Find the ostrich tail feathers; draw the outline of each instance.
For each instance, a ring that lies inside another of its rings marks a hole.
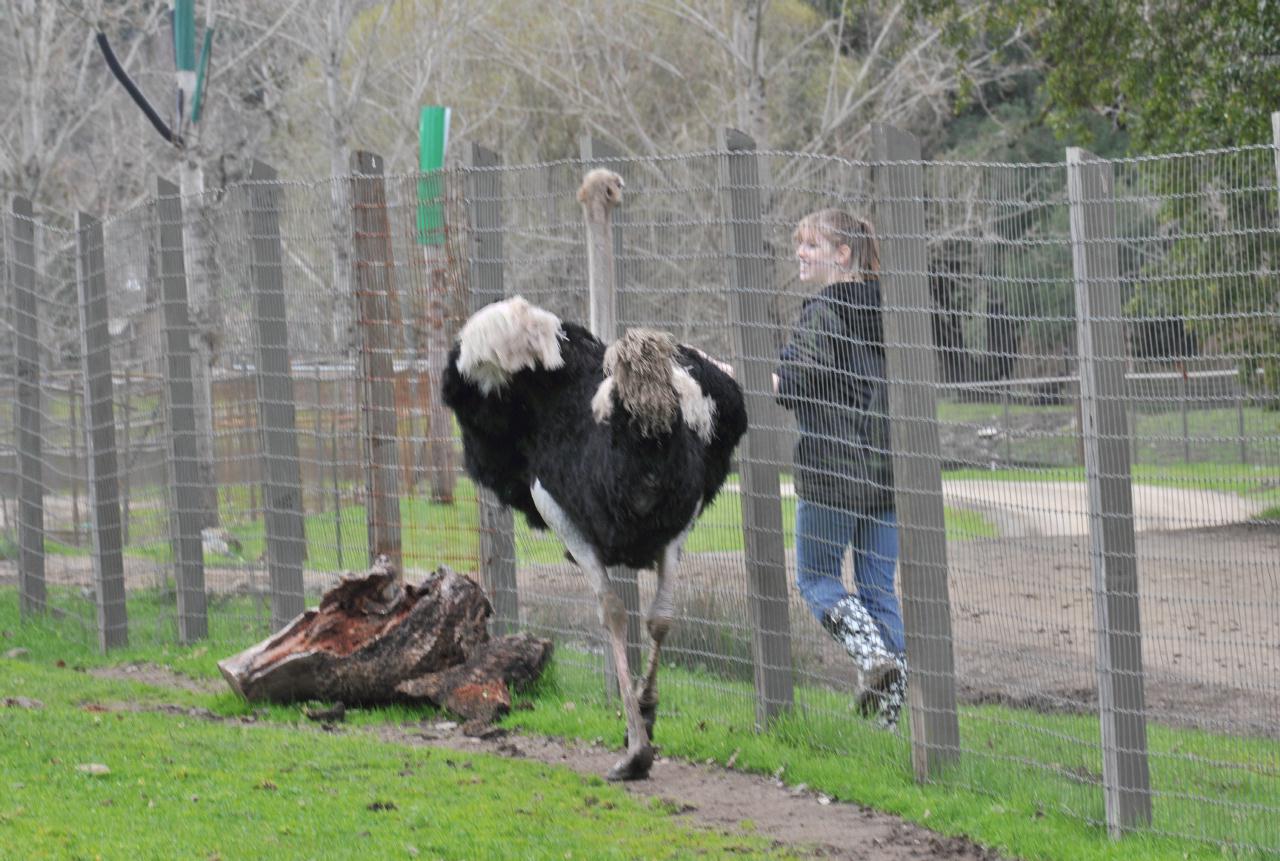
[[[670,432],[679,412],[680,400],[672,380],[673,364],[677,344],[669,333],[637,328],[628,330],[606,350],[604,361],[605,383],[611,390],[621,408],[631,416],[642,436],[651,437]],[[595,413],[599,418],[602,405],[593,402]],[[596,401],[602,400],[598,392]]]
[[[457,365],[459,373],[486,394],[503,388],[515,373],[527,369],[556,370],[564,365],[560,347],[561,321],[555,315],[517,296],[510,299],[490,304],[471,316],[459,333],[459,354]]]

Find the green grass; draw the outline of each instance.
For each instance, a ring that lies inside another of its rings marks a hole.
[[[1158,465],[1138,464],[1131,467],[1135,483],[1161,486],[1186,487],[1250,495],[1278,478],[1276,468],[1251,465],[1195,463]],[[1083,466],[1062,466],[1041,468],[967,469],[948,470],[943,472],[943,479],[977,479],[1020,482],[1067,481],[1086,481],[1086,475]]]
[[[1240,464],[1240,421],[1243,417],[1247,456],[1253,461],[1275,459],[1277,442],[1280,438],[1280,412],[1249,405],[1240,414],[1234,407],[1188,410],[1186,431],[1191,461],[1227,465]],[[1177,407],[1161,412],[1130,410],[1127,417],[1135,439],[1134,455],[1138,463],[1159,464],[1180,462],[1188,451],[1184,446],[1183,416]],[[1013,459],[1023,462],[1061,463],[1075,460],[1076,438],[1067,428],[1077,413],[1073,405],[1043,407],[1011,404],[1008,409],[1011,419],[1028,416],[1057,417],[1065,430],[1054,434],[1021,435],[1009,440],[1007,450]],[[945,424],[1000,425],[1005,412],[999,403],[964,403],[940,400],[937,407],[939,420]]]
[[[454,504],[446,505],[415,497],[400,498],[403,555],[408,566],[433,568],[441,563],[465,570],[473,569],[478,555],[479,518],[474,485],[464,478],[457,482]],[[338,572],[360,566],[368,551],[364,505],[342,506],[336,519],[333,511],[308,514],[304,520],[308,546],[307,568],[319,571]],[[735,490],[725,490],[703,515],[686,543],[686,552],[743,552],[740,496]],[[519,562],[549,564],[563,560],[563,547],[551,534],[530,529],[519,514],[515,519],[515,538]],[[260,558],[265,548],[265,531],[261,520],[248,523],[228,523],[227,528],[243,544],[240,557],[209,553],[205,564],[229,567]],[[948,539],[956,541],[997,536],[996,526],[977,511],[949,507],[945,511]],[[126,546],[126,556],[162,563],[171,561],[171,546],[164,536],[152,536]],[[796,501],[793,496],[783,497],[783,527],[788,547],[793,544]],[[87,545],[80,547],[45,541],[50,553],[87,556],[92,549]]]
[[[443,563],[462,569],[473,568],[477,557],[478,514],[474,485],[465,479],[458,480],[454,504],[444,505],[422,498],[401,498],[403,554],[408,564],[427,568]],[[1253,465],[1201,464],[1159,466],[1137,465],[1133,474],[1138,483],[1219,491],[1247,495],[1261,503],[1280,502],[1280,487],[1265,488],[1267,480],[1274,481],[1275,471]],[[333,511],[306,515],[305,522],[309,554],[308,567],[320,571],[338,571],[352,568],[368,552],[364,505],[342,506],[336,524]],[[687,553],[742,552],[741,501],[737,491],[725,490],[702,516],[686,543]],[[962,470],[944,472],[945,478],[1011,481],[1085,481],[1083,467],[1066,467],[1054,469]],[[550,564],[563,559],[563,548],[553,536],[529,529],[521,516],[516,516],[515,542],[520,563]],[[998,536],[996,525],[976,510],[948,506],[944,512],[949,542]],[[257,559],[266,545],[261,522],[230,527],[242,543],[245,559]],[[793,495],[782,500],[783,528],[788,547],[793,543],[796,501]],[[170,550],[166,541],[131,548],[131,554],[166,562]],[[237,560],[214,557],[211,564],[232,564]],[[339,533],[343,550],[342,559],[338,559]]]
[[[43,709],[0,708],[0,758],[5,764],[0,815],[0,857],[137,859],[206,858],[593,858],[785,857],[761,838],[729,836],[688,828],[660,803],[644,803],[594,777],[559,768],[483,755],[410,747],[349,730],[333,735],[279,721],[241,723],[146,711],[161,702],[198,706],[202,698],[132,683],[100,680],[70,671],[0,660],[0,686],[11,695],[40,699]],[[89,774],[80,766],[106,765],[108,773]]]
[[[906,738],[878,732],[851,713],[849,694],[804,685],[796,690],[797,709],[763,733],[756,733],[753,689],[750,683],[728,681],[705,671],[666,666],[662,675],[662,704],[657,739],[664,753],[697,761],[735,762],[735,767],[770,775],[780,771],[788,784],[802,783],[836,798],[875,806],[947,834],[963,834],[1012,856],[1030,859],[1280,858],[1280,742],[1149,725],[1156,831],[1111,842],[1098,822],[1104,817],[1097,717],[1046,714],[994,705],[961,707],[962,755],[933,785],[918,785],[912,777]],[[77,684],[109,684],[49,667],[59,659],[74,667],[143,660],[160,663],[197,678],[217,678],[216,661],[265,636],[265,629],[217,623],[223,617],[254,618],[252,600],[238,597],[211,617],[211,642],[183,648],[164,640],[165,612],[159,601],[131,600],[131,646],[103,657],[70,617],[37,625],[19,621],[13,592],[0,592],[0,631],[8,632],[3,648],[21,645],[31,650],[26,662],[0,662],[0,688],[6,695],[45,696],[17,688],[12,678],[72,679]],[[603,698],[597,659],[563,646],[536,689],[522,696],[533,708],[513,711],[504,724],[538,733],[621,745],[623,728],[614,702]],[[291,744],[294,754],[282,759],[308,763],[332,754],[307,748],[313,735],[297,732],[298,707],[275,706],[264,719],[294,733],[267,736],[244,730],[234,737],[250,749],[242,755],[250,774],[284,787],[290,773],[277,772],[275,753],[257,747]],[[218,762],[233,755],[188,732],[207,724],[168,716],[150,716],[157,724],[129,723],[132,733],[155,736],[162,728],[173,740],[166,749],[216,750]],[[117,699],[155,699],[204,707],[229,718],[246,715],[250,708],[230,694],[164,693],[113,695]],[[86,723],[78,734],[59,723],[53,744],[34,744],[23,768],[48,767],[50,753],[98,726]],[[363,786],[394,787],[403,754],[379,751],[371,757],[387,773],[363,771]],[[173,768],[153,775],[178,810],[197,811],[179,804],[197,768],[193,759],[184,777]],[[422,716],[412,709],[350,711],[352,725],[398,723]],[[0,727],[0,760],[8,763],[15,733]],[[73,795],[59,809],[83,810],[95,800]],[[63,816],[53,815],[42,825],[52,833],[71,827]],[[13,804],[0,803],[0,846]],[[210,785],[191,794],[219,792],[213,774],[199,776]],[[105,694],[76,692],[72,700],[103,699]],[[363,815],[360,795],[346,818]],[[82,775],[58,775],[57,780],[91,781]],[[116,739],[102,750],[121,748],[127,740]],[[230,816],[223,827],[241,827],[240,819]],[[216,763],[198,767],[228,773]],[[62,794],[75,787],[63,782],[56,787]],[[258,800],[241,781],[238,790]],[[313,774],[306,784],[322,787]],[[1271,855],[1251,847],[1270,847]]]
[[[1133,481],[1137,484],[1219,492],[1239,495],[1267,506],[1256,519],[1280,519],[1280,471],[1275,467],[1235,464],[1193,463],[1159,465],[1137,464],[1132,466]],[[944,480],[972,480],[1014,482],[1084,482],[1086,478],[1084,467],[1066,466],[1040,469],[1018,468],[989,470],[975,469],[950,470],[943,473]]]
[[[1096,823],[1104,820],[1098,721],[1092,717],[1045,714],[996,706],[961,707],[961,758],[932,785],[919,785],[912,780],[910,750],[905,738],[878,732],[852,714],[847,694],[812,688],[796,690],[797,710],[763,734],[754,733],[754,695],[750,685],[725,681],[702,673],[664,667],[658,739],[666,754],[697,760],[734,761],[737,768],[772,774],[781,769],[788,783],[802,783],[840,799],[871,805],[948,834],[963,834],[1009,854],[1030,859],[1142,859],[1224,857],[1219,846],[1183,839],[1139,834],[1114,843]],[[1274,813],[1280,806],[1280,743],[1151,725],[1149,730],[1156,831],[1197,836],[1211,844],[1271,847],[1274,855],[1246,848],[1227,857],[1280,857],[1280,827]],[[573,666],[563,651],[553,670],[539,685],[532,710],[514,712],[507,722],[537,733],[621,743],[622,731],[612,704],[600,702],[600,681],[585,661]]]

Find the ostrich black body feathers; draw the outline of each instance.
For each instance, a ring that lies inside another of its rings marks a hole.
[[[492,490],[500,501],[522,512],[534,528],[547,527],[533,503],[530,488],[538,480],[601,556],[602,564],[652,567],[663,551],[716,496],[730,469],[733,450],[747,428],[747,417],[740,388],[732,378],[694,349],[676,346],[672,363],[691,377],[710,406],[710,433],[697,431],[683,414],[661,433],[646,432],[616,397],[603,421],[593,413],[592,402],[604,381],[605,346],[581,325],[561,321],[556,335],[562,364],[550,369],[546,360],[510,371],[502,384],[487,391],[459,367],[463,343],[454,346],[442,379],[443,401],[455,412],[461,428],[466,470],[477,483]]]

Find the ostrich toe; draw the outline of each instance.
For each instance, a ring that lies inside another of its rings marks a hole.
[[[654,748],[648,744],[635,751],[628,751],[626,755],[616,763],[606,776],[608,781],[625,781],[646,779],[649,775],[655,757]]]

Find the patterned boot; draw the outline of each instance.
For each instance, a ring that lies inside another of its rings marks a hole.
[[[907,679],[907,667],[904,659],[897,657],[894,666],[886,668],[877,678],[868,679],[863,691],[859,695],[857,705],[860,714],[864,717],[876,717],[879,726],[890,731],[895,731],[905,698]]]
[[[905,665],[887,649],[874,621],[857,596],[850,595],[838,602],[823,618],[823,625],[828,631],[845,649],[853,659],[860,672],[860,687],[863,691],[888,690],[894,685],[894,679],[904,678],[903,671]]]
[[[898,670],[894,673],[886,686],[885,695],[881,702],[877,722],[883,728],[890,731],[896,730],[901,711],[905,701],[907,682],[907,669],[905,661],[900,656],[897,660]]]

